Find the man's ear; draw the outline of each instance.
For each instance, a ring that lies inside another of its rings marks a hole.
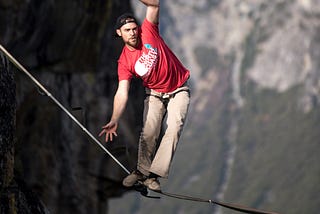
[[[122,35],[120,29],[117,29],[116,32],[119,37],[123,36]]]

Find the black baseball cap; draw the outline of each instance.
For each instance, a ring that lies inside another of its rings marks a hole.
[[[124,25],[128,23],[134,23],[138,24],[138,23],[135,17],[130,13],[125,13],[123,14],[117,18],[117,20],[115,26],[115,30],[119,29]],[[117,33],[116,36],[117,37],[119,37]]]

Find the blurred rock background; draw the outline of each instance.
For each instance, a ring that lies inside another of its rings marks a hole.
[[[257,208],[277,211],[281,213],[316,213],[320,208],[320,189],[319,141],[320,113],[319,109],[320,69],[320,0],[283,0],[267,1],[221,0],[175,1],[162,0],[160,31],[164,38],[183,62],[192,72],[192,102],[188,120],[174,160],[169,180],[162,180],[163,188],[168,191],[248,205]],[[42,213],[48,210],[52,213],[192,213],[235,213],[228,210],[210,205],[187,202],[170,199],[152,200],[143,198],[137,193],[127,193],[121,186],[121,180],[125,174],[102,150],[92,143],[72,121],[24,75],[2,58],[1,83],[10,86],[11,90],[1,90],[1,119],[9,115],[13,118],[8,126],[0,125],[11,133],[15,129],[14,135],[1,134],[1,146],[8,145],[11,150],[1,148],[1,154],[9,154],[9,172],[2,170],[13,185],[17,183],[31,191],[39,206],[43,205]],[[118,15],[131,9],[130,2],[122,0],[84,1],[56,1],[48,0],[14,1],[0,0],[0,41],[25,66],[96,136],[112,112],[113,96],[117,86],[116,61],[123,43],[113,37],[113,24]],[[136,145],[140,129],[143,92],[139,80],[135,80],[130,92],[133,96],[121,121],[121,128],[117,142],[105,146],[129,168],[134,168]],[[144,7],[137,1],[132,1],[133,10],[141,21],[145,13]],[[12,94],[16,94],[16,103],[12,102]],[[1,185],[1,195],[7,194]],[[15,173],[13,177],[13,153]]]
[[[189,119],[177,151],[169,180],[161,182],[166,190],[217,199],[285,213],[317,213],[320,207],[319,189],[316,184],[320,182],[319,150],[319,136],[320,114],[319,109],[320,69],[319,65],[320,53],[320,2],[316,0],[291,0],[262,1],[226,0],[174,1],[162,0],[161,32],[165,39],[192,73],[192,101]],[[227,209],[173,200],[147,201],[130,194],[112,202],[112,213],[124,213],[132,209],[139,213],[236,213]],[[132,1],[136,14],[142,19],[144,14],[143,6],[136,1]],[[132,199],[132,207],[124,206],[119,211],[119,204]]]

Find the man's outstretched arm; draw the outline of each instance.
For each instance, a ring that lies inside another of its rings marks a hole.
[[[159,12],[160,4],[159,0],[140,0],[140,2],[141,2],[147,6],[146,19],[150,22],[154,24],[158,24],[159,22]]]
[[[131,83],[127,80],[121,80],[119,83],[117,91],[114,97],[113,113],[112,116],[110,120],[106,125],[102,127],[102,131],[100,132],[99,137],[103,135],[104,134],[106,134],[105,139],[107,143],[110,139],[111,141],[113,140],[113,136],[117,136],[117,132],[118,122],[121,116],[124,111],[128,99],[128,95],[130,84]]]

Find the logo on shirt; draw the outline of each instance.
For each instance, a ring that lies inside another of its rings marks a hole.
[[[155,47],[154,49],[150,44],[146,44],[144,45],[147,50],[147,53],[143,52],[143,53],[140,57],[135,64],[135,70],[138,75],[142,77],[148,76],[150,73],[150,72],[155,66],[158,61],[158,51]]]

